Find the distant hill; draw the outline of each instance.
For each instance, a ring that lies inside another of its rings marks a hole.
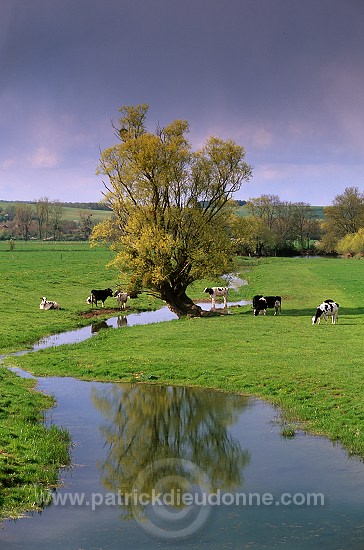
[[[324,219],[324,206],[310,206],[310,207],[313,212],[316,219]],[[240,203],[245,201],[237,201],[239,205],[237,212],[238,215],[243,217],[248,215],[248,212],[246,207],[246,203],[242,206]]]
[[[110,209],[105,205],[101,203],[95,202],[64,202],[60,201],[61,205],[67,208],[88,209],[97,210],[101,210],[110,211]],[[4,208],[21,203],[28,204],[35,204],[35,201],[12,201],[0,200],[0,208]]]
[[[79,202],[72,203],[68,202],[60,202],[60,203],[64,210],[63,215],[63,219],[66,221],[75,221],[79,220],[79,212],[81,211],[88,210],[92,214],[94,221],[101,221],[107,218],[111,215],[111,210],[107,207],[98,203],[94,202],[87,202],[83,203]],[[0,211],[8,211],[9,208],[15,208],[17,204],[30,204],[34,205],[36,203],[33,201],[4,201],[0,200]]]
[[[95,202],[60,202],[64,209],[64,219],[69,220],[79,219],[79,210],[90,210],[95,219],[103,220],[111,215],[111,210],[105,205]],[[34,201],[0,201],[0,209],[6,210],[6,209],[19,203],[34,204]],[[311,206],[316,219],[324,219],[324,211],[323,213],[324,206]],[[238,210],[238,215],[243,216],[247,216],[246,201],[238,200],[240,201],[236,201],[239,207]]]

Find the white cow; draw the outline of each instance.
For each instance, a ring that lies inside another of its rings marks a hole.
[[[113,296],[117,298],[118,305],[120,308],[125,310],[127,301],[130,297],[127,292],[116,291]]]
[[[59,304],[55,301],[51,301],[46,299],[46,297],[42,297],[41,302],[39,308],[45,310],[54,309],[58,309],[60,308]]]
[[[312,324],[319,324],[322,317],[325,319],[326,323],[328,322],[328,317],[331,316],[332,325],[338,321],[338,312],[339,304],[338,304],[332,300],[326,300],[317,307],[316,314],[312,318]]]
[[[226,287],[214,287],[208,288],[208,287],[204,289],[204,292],[209,294],[211,298],[212,304],[212,309],[214,309],[216,304],[216,297],[218,296],[222,296],[224,301],[224,308],[228,307],[227,306],[227,302],[228,288]]]

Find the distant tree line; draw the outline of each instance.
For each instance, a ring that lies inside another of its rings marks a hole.
[[[323,208],[324,219],[319,219],[315,209],[307,203],[301,202],[296,203],[281,201],[277,195],[264,195],[260,197],[251,199],[244,206],[246,216],[239,216],[233,213],[230,231],[238,254],[275,255],[289,255],[297,253],[311,253],[352,256],[364,256],[364,194],[356,187],[348,187],[340,194],[335,197],[332,205]]]
[[[342,194],[336,196],[332,205],[323,208],[324,220],[319,220],[314,208],[309,203],[281,201],[277,195],[264,195],[244,201],[231,201],[231,216],[226,221],[226,229],[233,243],[236,254],[243,255],[290,255],[298,253],[307,253],[338,254],[348,256],[364,256],[364,194],[356,187],[347,187]],[[107,205],[96,203],[67,203],[56,200],[51,202],[47,197],[42,197],[29,203],[21,201],[1,201],[0,212],[0,241],[18,238],[26,240],[35,238],[43,240],[88,240],[94,227],[100,221],[93,218],[93,213],[89,210],[111,210]],[[64,220],[64,207],[79,208],[77,220]]]
[[[5,200],[0,208],[0,240],[5,240],[19,238],[26,241],[30,239],[51,240],[88,240],[94,226],[100,220],[94,220],[90,207],[79,209],[78,220],[68,220],[64,219],[64,208],[67,203],[63,203],[57,200],[50,201],[47,197],[42,197],[29,203],[17,201],[6,206]],[[80,205],[92,205],[95,203],[73,203]]]
[[[325,217],[321,225],[323,235],[321,240],[318,244],[318,249],[326,253],[336,253],[347,256],[364,256],[364,193],[360,192],[357,187],[350,187],[345,189],[344,193],[335,197],[332,206],[328,206],[324,208]]]
[[[319,222],[312,207],[307,203],[281,201],[277,195],[263,195],[257,198],[253,198],[246,202],[245,211],[247,215],[239,216],[239,212],[232,214],[230,229],[235,246],[236,253],[241,255],[252,254],[260,256],[281,255],[279,256],[290,255],[310,251],[314,246],[314,241],[320,238],[321,234]]]
[[[110,208],[105,204],[101,202],[60,202],[61,206],[72,208],[76,208],[86,210],[88,209],[95,210],[110,211]]]

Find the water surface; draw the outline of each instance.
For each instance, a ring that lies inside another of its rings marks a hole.
[[[103,329],[129,327],[137,325],[142,325],[176,320],[179,318],[166,306],[154,311],[150,311],[125,315],[119,315],[108,319],[99,323],[95,323],[90,326],[88,326],[43,338],[33,347],[33,351],[66,344],[77,343],[89,338]],[[238,302],[228,302],[226,307],[236,307],[251,304],[251,301],[242,300]],[[211,310],[211,302],[205,303],[196,304],[204,310]],[[216,309],[222,308],[223,304],[216,304]]]
[[[71,378],[39,378],[38,389],[55,396],[58,405],[47,414],[47,424],[55,423],[69,430],[73,443],[71,468],[61,473],[61,486],[54,492],[52,503],[41,512],[16,521],[6,521],[0,531],[0,547],[5,550],[32,549],[75,549],[176,550],[266,549],[331,550],[364,549],[364,524],[362,511],[364,500],[364,464],[356,459],[349,459],[344,451],[327,440],[298,433],[294,439],[282,439],[276,410],[262,401],[208,390],[142,385],[127,385],[79,381]],[[112,318],[95,329],[122,327],[176,319],[167,307],[157,311]],[[41,340],[33,350],[84,340],[94,335],[90,326]],[[140,502],[139,495],[154,495],[168,496],[166,502]],[[183,506],[180,495],[193,495],[196,500]],[[14,368],[22,377],[31,375]],[[317,498],[309,501],[308,493]],[[208,310],[211,304],[202,304]]]
[[[293,439],[282,439],[275,409],[258,400],[206,390],[143,385],[128,385],[84,382],[68,378],[38,379],[39,390],[56,395],[57,407],[49,412],[47,422],[65,426],[70,432],[74,445],[72,452],[73,467],[61,475],[63,486],[54,493],[68,498],[63,504],[54,502],[41,513],[14,522],[6,521],[0,534],[0,545],[3,550],[32,549],[112,549],[139,550],[196,549],[200,550],[285,548],[302,550],[319,549],[364,549],[363,497],[364,493],[364,466],[358,459],[349,460],[345,452],[325,439],[299,434]],[[153,490],[171,496],[185,491],[200,495],[220,495],[220,504],[173,506],[134,506],[117,500],[119,495],[152,494]],[[324,495],[323,505],[308,505],[301,500],[308,492]],[[232,502],[238,493],[248,496],[255,494],[261,499],[238,504]],[[298,499],[298,503],[284,504],[280,501],[285,494]],[[83,503],[71,504],[68,495],[83,495]],[[262,504],[263,495],[273,495],[273,504]],[[227,501],[221,502],[221,496],[227,495]],[[167,530],[168,540],[162,535]]]

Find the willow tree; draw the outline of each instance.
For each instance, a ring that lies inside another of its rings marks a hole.
[[[163,299],[179,317],[187,314],[200,315],[201,311],[186,294],[187,287],[193,282],[202,278],[220,275],[229,269],[231,260],[231,242],[226,228],[229,203],[232,196],[251,175],[251,167],[244,162],[245,153],[244,148],[232,141],[211,137],[200,150],[193,151],[186,137],[189,127],[186,121],[176,120],[164,127],[158,127],[154,133],[147,131],[146,124],[147,104],[126,106],[120,109],[121,115],[117,125],[113,125],[119,143],[101,152],[98,173],[106,176],[104,196],[105,201],[115,214],[112,218],[96,226],[92,234],[92,241],[107,240],[117,252],[114,264],[124,273],[129,273],[130,290],[137,292],[146,291]]]
[[[332,206],[328,206],[324,208],[325,219],[322,224],[323,237],[321,241],[320,246],[324,251],[329,253],[337,251],[337,243],[347,235],[354,234],[364,225],[364,193],[360,192],[357,187],[347,187],[341,195],[335,196]]]

